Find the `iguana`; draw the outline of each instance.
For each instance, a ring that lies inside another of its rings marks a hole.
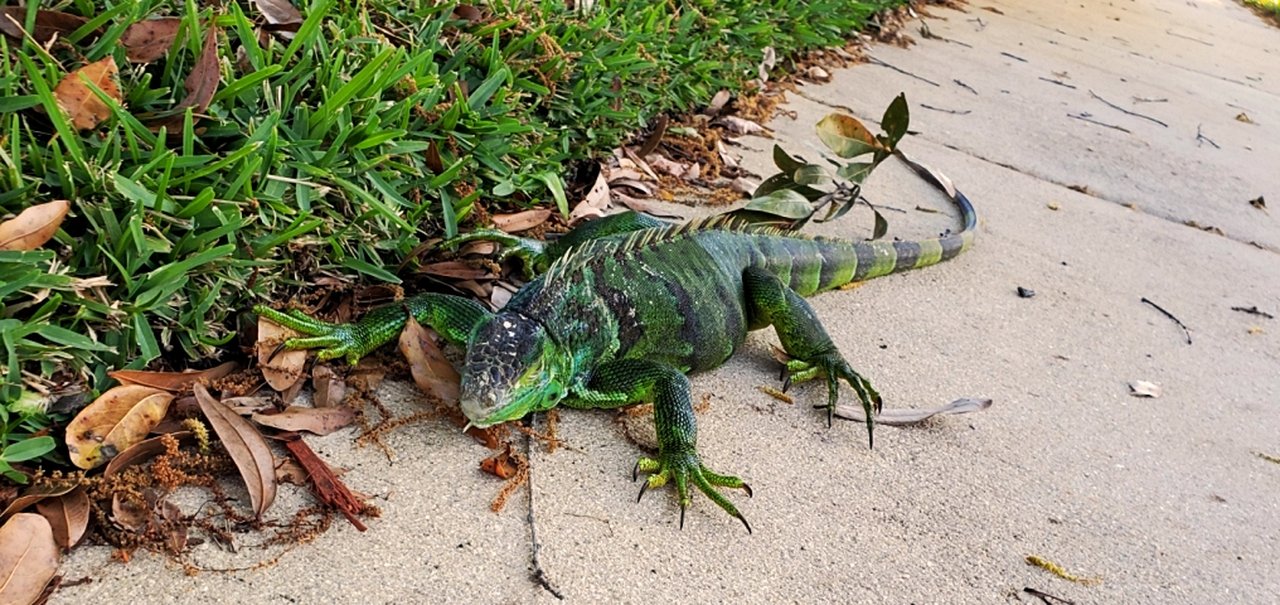
[[[282,312],[260,305],[254,309],[261,316],[306,335],[283,343],[289,349],[320,348],[319,359],[346,358],[351,364],[400,333],[408,313],[466,351],[461,381],[461,408],[473,426],[487,427],[560,405],[576,408],[612,408],[652,401],[659,445],[657,457],[640,457],[632,473],[650,472],[640,492],[674,482],[684,523],[690,483],[751,530],[744,516],[716,487],[741,488],[750,496],[750,487],[738,477],[714,472],[703,465],[697,450],[697,430],[687,373],[711,369],[728,360],[750,331],[773,325],[788,356],[787,383],[826,376],[828,424],[836,404],[840,379],[851,385],[866,412],[869,441],[873,436],[873,412],[880,409],[881,396],[846,362],[803,297],[853,282],[929,265],[954,257],[972,244],[977,219],[973,206],[957,191],[953,197],[961,213],[964,230],[921,241],[848,241],[800,235],[721,216],[674,226],[631,212],[589,222],[547,246],[507,235],[504,242],[529,265],[546,271],[519,290],[501,310],[494,314],[472,299],[434,293],[420,294],[372,311],[356,323],[331,325],[294,310]]]

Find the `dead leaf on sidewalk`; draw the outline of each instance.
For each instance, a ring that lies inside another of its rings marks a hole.
[[[87,23],[87,19],[63,12],[50,10],[37,10],[34,28],[29,33],[36,42],[44,44],[53,39],[55,35],[61,37],[68,35]],[[0,31],[14,38],[22,39],[27,10],[27,6],[8,6],[0,8]]]
[[[60,557],[51,526],[45,518],[40,515],[31,513],[20,513],[9,519],[0,529],[0,603],[34,603],[41,596],[45,587],[56,574]]]
[[[300,406],[290,406],[276,414],[254,413],[250,418],[261,425],[285,431],[305,431],[320,435],[326,435],[349,425],[355,421],[355,413],[353,409],[346,407],[313,408]]]
[[[1162,388],[1158,385],[1151,382],[1140,380],[1134,380],[1129,383],[1130,390],[1130,394],[1135,397],[1144,398],[1157,398],[1161,396],[1162,392]]]
[[[13,250],[24,251],[37,249],[45,244],[56,234],[69,210],[71,204],[65,200],[57,200],[28,207],[15,217],[0,223],[0,250]]]
[[[123,451],[111,460],[104,469],[103,476],[110,477],[126,468],[146,461],[165,452],[167,448],[165,441],[165,437],[172,437],[180,442],[193,439],[193,434],[189,431],[178,431],[140,441],[129,448]]]
[[[1266,205],[1264,196],[1261,195],[1253,199],[1249,200],[1249,204],[1253,207],[1260,210],[1266,210]],[[0,238],[0,247],[4,246],[3,245],[3,238]]]
[[[328,408],[341,406],[345,399],[347,390],[346,381],[329,366],[324,364],[315,364],[312,373],[312,382],[314,390],[313,401],[316,408]]]
[[[423,391],[434,396],[449,405],[455,405],[459,401],[460,375],[444,355],[436,341],[437,336],[433,331],[421,325],[410,316],[399,338],[399,347],[408,362],[415,384]]]
[[[1255,123],[1246,113],[1242,112],[1235,116],[1235,118],[1237,121],[1248,124],[1253,124]]]
[[[604,168],[601,166],[592,188],[587,193],[582,201],[575,206],[570,215],[570,224],[575,223],[584,219],[597,218],[603,216],[610,202],[610,186]]]
[[[761,125],[753,121],[735,116],[723,116],[717,119],[715,123],[725,126],[730,133],[741,135],[748,135],[764,133],[766,129]]]
[[[263,375],[269,385],[277,391],[286,391],[302,378],[307,355],[305,350],[276,350],[284,341],[300,336],[297,332],[260,317],[258,321],[258,339],[255,345],[258,361]]]
[[[73,490],[78,486],[74,483],[66,483],[59,485],[51,485],[47,484],[37,485],[28,488],[19,496],[9,503],[0,515],[0,522],[48,498],[59,497]]]
[[[533,209],[512,214],[495,214],[492,218],[494,227],[508,233],[512,233],[524,231],[540,225],[548,220],[552,213],[550,209]]]
[[[509,479],[513,477],[517,474],[519,467],[519,460],[513,457],[513,451],[509,443],[505,449],[481,461],[480,466],[481,470],[487,473],[498,477],[502,479]]]
[[[53,94],[59,107],[66,115],[76,129],[81,131],[92,129],[111,115],[111,109],[85,84],[86,79],[117,103],[121,103],[123,98],[117,82],[118,69],[113,57],[108,57],[86,65],[64,77],[54,90]]]
[[[108,372],[109,376],[124,384],[133,384],[142,385],[177,393],[188,391],[194,383],[201,381],[213,381],[224,377],[239,368],[239,364],[235,362],[227,362],[218,366],[200,371],[169,372],[132,370],[120,370]]]
[[[37,511],[46,518],[52,528],[55,541],[61,549],[68,549],[77,544],[84,534],[88,526],[90,511],[90,503],[84,486],[82,485],[63,495],[44,499],[36,505]]]
[[[273,503],[277,489],[274,460],[268,444],[253,424],[236,414],[229,408],[213,397],[203,385],[195,384],[194,392],[201,409],[238,469],[247,488],[255,515],[261,517]]]
[[[182,19],[177,17],[164,17],[155,19],[148,19],[134,23],[128,27],[120,38],[119,43],[126,48],[126,58],[133,63],[149,63],[165,56],[173,44],[182,24]]]
[[[138,385],[123,385],[108,390],[80,412],[66,427],[66,442],[72,463],[83,469],[90,469],[99,466],[140,441],[163,419],[174,397],[171,393],[155,388]]]

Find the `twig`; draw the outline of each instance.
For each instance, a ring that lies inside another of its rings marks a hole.
[[[1075,90],[1074,89],[1078,88],[1076,86],[1062,81],[1061,80],[1051,79],[1042,76],[1037,79]]]
[[[953,82],[959,86],[971,92],[976,96],[979,94],[976,90],[969,85],[962,81],[958,79],[953,79]]]
[[[1196,137],[1198,147],[1202,142],[1206,142],[1213,146],[1216,149],[1222,149],[1219,145],[1207,136],[1203,135],[1201,129],[1202,125],[1198,124],[1197,126]]]
[[[1152,98],[1133,96],[1132,99],[1134,103],[1163,103],[1168,102],[1169,98]]]
[[[1200,39],[1173,32],[1171,29],[1167,29],[1166,34],[1200,43],[1201,44],[1212,47],[1215,44]]]
[[[1106,100],[1090,90],[1089,92],[1092,97],[1115,109],[1132,116],[1145,119],[1167,128],[1168,124],[1155,118],[1142,114],[1128,110],[1113,103]]]
[[[1075,605],[1073,601],[1068,600],[1031,587],[1025,587],[1023,591],[1038,598],[1047,605],[1054,605],[1054,601],[1063,605]]]
[[[969,48],[974,48],[970,44],[935,34],[931,30],[927,22],[922,19],[921,22],[920,32],[922,36],[927,39],[934,39],[950,43],[954,43]]]
[[[1132,132],[1123,127],[1102,122],[1092,118],[1091,114],[1085,113],[1079,114],[1068,114],[1068,117],[1081,120],[1101,126],[1113,129],[1129,134]]]
[[[1157,304],[1143,296],[1140,302],[1150,305],[1176,323],[1183,331],[1188,345],[1192,344],[1192,340],[1188,327],[1175,316]]]
[[[1011,53],[1002,51],[1000,54],[1016,60],[1024,63],[1028,63],[1028,60],[1018,56]]]
[[[1234,306],[1230,308],[1232,310],[1249,314],[1263,317],[1267,319],[1274,319],[1273,315],[1267,312],[1261,311],[1256,305],[1250,307]]]
[[[535,519],[534,492],[532,465],[533,465],[532,438],[529,434],[525,432],[525,441],[526,455],[529,465],[527,482],[528,504],[527,522],[529,526],[531,545],[532,579],[559,600],[564,600],[564,595],[548,578],[546,573],[540,564],[539,552],[541,547],[537,537]]]
[[[885,67],[921,81],[936,87],[941,87],[938,83],[892,65],[885,62],[873,56],[868,55],[868,59],[870,63]]]
[[[946,109],[932,106],[927,104],[922,103],[919,105],[923,108],[941,112],[948,113],[956,115],[966,115],[973,112],[970,110],[958,110]]]

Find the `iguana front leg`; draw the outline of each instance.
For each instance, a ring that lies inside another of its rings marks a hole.
[[[492,314],[475,300],[449,295],[426,293],[375,309],[354,323],[335,324],[315,319],[295,309],[282,312],[263,305],[254,306],[254,312],[278,324],[300,332],[307,337],[289,339],[282,344],[287,349],[321,349],[316,356],[320,359],[344,358],[354,366],[359,359],[397,336],[403,329],[410,314],[420,323],[430,326],[451,343],[464,346],[474,327]]]
[[[635,479],[641,471],[650,473],[643,485],[637,500],[649,489],[660,487],[670,482],[675,484],[681,512],[680,527],[684,525],[685,511],[690,503],[689,488],[690,482],[721,508],[741,521],[750,533],[751,529],[745,518],[725,496],[716,490],[716,486],[743,489],[750,496],[751,488],[738,477],[715,473],[703,465],[697,451],[697,429],[688,378],[675,367],[646,360],[615,360],[601,365],[593,372],[586,390],[575,393],[576,399],[567,400],[565,404],[572,407],[613,408],[634,403],[652,402],[659,449],[658,458],[640,457],[632,474]]]
[[[826,406],[830,427],[839,393],[839,380],[843,379],[853,388],[865,410],[869,442],[873,447],[874,413],[880,410],[881,398],[871,384],[851,368],[839,352],[806,300],[769,272],[758,268],[748,268],[743,272],[750,328],[757,329],[773,325],[785,350],[794,360],[787,365],[787,384],[826,375],[828,390],[828,402]]]

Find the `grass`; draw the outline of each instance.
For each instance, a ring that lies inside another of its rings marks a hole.
[[[874,12],[903,0],[635,1],[600,2],[588,13],[566,10],[563,0],[532,2],[499,0],[483,5],[481,18],[453,3],[317,0],[299,8],[305,18],[292,40],[262,32],[254,3],[242,0],[218,4],[162,1],[62,0],[43,6],[90,19],[45,52],[30,39],[0,38],[0,217],[55,198],[74,202],[55,239],[38,251],[0,252],[0,361],[5,367],[0,399],[8,409],[20,398],[50,400],[62,393],[105,388],[109,369],[203,364],[232,347],[243,312],[255,301],[278,300],[306,287],[320,273],[376,282],[401,282],[396,264],[428,238],[460,231],[481,208],[551,204],[566,213],[573,166],[614,148],[658,114],[695,109],[720,89],[742,90],[768,46],[784,58],[808,49],[842,44]],[[108,102],[113,116],[94,131],[76,132],[51,92],[69,71],[110,55],[120,67],[121,103]],[[157,132],[145,126],[152,117],[174,113],[209,26],[216,25],[220,86],[202,116],[187,109]],[[165,57],[146,65],[130,65],[118,40],[131,23],[161,15],[182,17],[180,33]],[[2,414],[6,439],[40,429],[27,413],[11,416]]]
[[[1246,5],[1254,9],[1260,15],[1266,17],[1270,17],[1274,24],[1280,25],[1280,0],[1240,0]]]

